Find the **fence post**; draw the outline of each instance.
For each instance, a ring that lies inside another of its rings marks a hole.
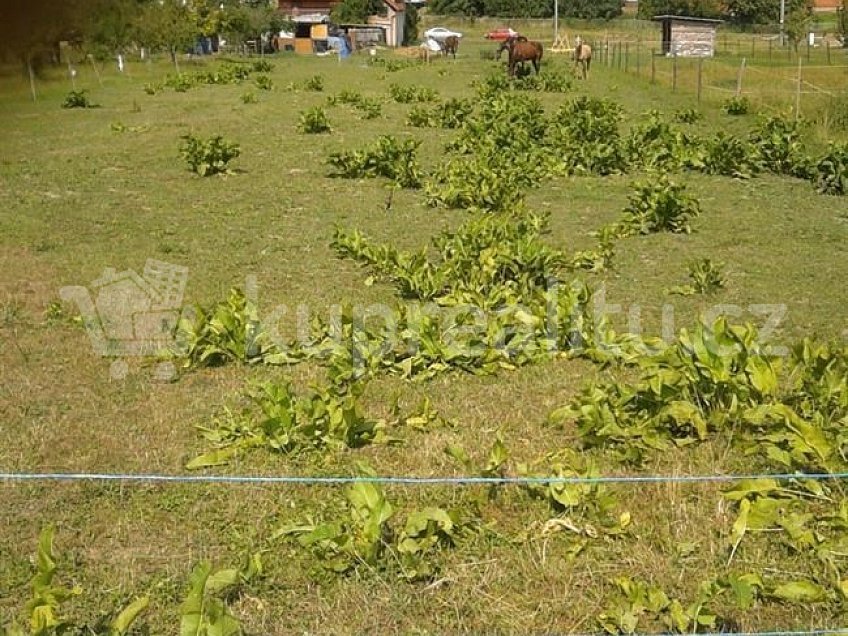
[[[626,44],[625,42],[624,61],[624,70],[626,74],[628,72],[629,64],[629,42],[627,42]]]
[[[701,102],[703,81],[702,82],[703,64],[704,57],[698,57],[697,78],[697,100],[699,104]]]
[[[802,59],[799,55],[798,60],[797,87],[796,93],[795,112],[795,120],[798,121],[800,117],[801,92],[802,84]]]
[[[636,64],[636,73],[637,77],[640,76],[641,65],[640,61],[641,55],[641,41],[637,41],[635,66]]]
[[[677,55],[675,52],[672,57],[673,61],[672,68],[672,91],[676,91],[677,85],[677,74],[678,70],[677,59]]]
[[[656,53],[655,49],[651,49],[651,84],[656,84]]]
[[[755,54],[756,38],[752,34],[751,45],[751,57],[753,58]]]
[[[831,59],[831,53],[830,42],[829,39],[826,43],[827,59],[828,66],[832,64]]]
[[[769,59],[771,62],[773,50],[773,40],[769,39],[768,41],[769,45],[768,47],[769,53]]]
[[[618,50],[618,69],[620,70],[622,69],[623,55],[623,43],[619,41]]]
[[[743,57],[739,70],[737,74],[736,97],[740,96],[742,92],[743,81],[743,77],[746,65],[746,58]]]

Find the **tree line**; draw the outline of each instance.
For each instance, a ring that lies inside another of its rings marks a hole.
[[[756,24],[773,24],[779,21],[779,0],[638,0],[637,17],[648,19],[656,15],[667,14],[724,19],[742,26],[750,26]],[[551,18],[554,13],[554,0],[431,0],[429,7],[431,13],[446,15],[483,16],[525,18]],[[558,7],[560,16],[584,19],[610,19],[622,15],[623,0],[559,0]],[[787,15],[809,15],[812,10],[812,0],[786,0]]]

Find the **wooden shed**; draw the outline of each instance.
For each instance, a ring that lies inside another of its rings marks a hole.
[[[694,57],[712,57],[715,53],[716,34],[717,28],[723,21],[721,20],[670,15],[660,15],[653,18],[655,22],[660,22],[662,26],[662,53],[669,56]]]

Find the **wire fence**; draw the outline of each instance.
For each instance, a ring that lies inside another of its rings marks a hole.
[[[747,97],[757,108],[775,111],[791,111],[798,117],[826,119],[829,113],[848,109],[848,49],[837,48],[828,43],[824,46],[794,48],[789,46],[780,48],[771,38],[767,49],[758,36],[752,36],[750,47],[738,38],[729,40],[725,49],[719,36],[715,56],[710,58],[671,56],[661,54],[661,43],[654,39],[642,39],[637,34],[592,41],[594,55],[593,66],[616,70],[676,92],[694,94],[700,102],[722,102],[731,97]]]

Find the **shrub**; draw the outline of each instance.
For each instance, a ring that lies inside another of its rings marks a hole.
[[[773,116],[763,119],[751,135],[751,141],[754,146],[758,162],[762,168],[779,175],[787,175],[805,178],[809,176],[811,171],[810,161],[801,142],[801,132],[799,123],[782,116]]]
[[[438,92],[431,88],[413,85],[390,84],[389,89],[390,94],[393,100],[399,103],[430,102],[438,100]]]
[[[831,144],[826,154],[818,161],[813,169],[813,181],[819,193],[833,195],[848,195],[848,143],[841,144]]]
[[[757,170],[754,151],[750,144],[746,141],[720,131],[711,138],[703,141],[697,158],[690,162],[690,166],[709,174],[729,176],[739,178],[747,178],[753,175]]]
[[[688,109],[682,109],[675,112],[673,118],[676,122],[687,124],[693,124],[703,120],[703,114],[692,107]]]
[[[241,99],[244,104],[248,104],[257,103],[258,99],[255,93],[249,91],[241,94]]]
[[[258,75],[255,79],[255,85],[261,90],[273,90],[273,81],[269,76],[265,75]]]
[[[700,214],[700,207],[698,201],[685,193],[685,187],[670,180],[667,175],[663,174],[652,180],[634,184],[634,190],[630,196],[628,205],[624,211],[624,217],[619,226],[622,235],[647,234],[658,232],[691,233],[690,220]]]
[[[748,114],[750,111],[750,100],[744,96],[735,96],[725,100],[721,110],[727,114],[733,116],[740,116]]]
[[[194,172],[201,176],[207,176],[215,174],[228,172],[228,163],[240,155],[240,150],[237,144],[225,141],[221,135],[214,136],[207,140],[203,140],[190,134],[182,136],[184,142],[180,149],[181,155],[186,161]]]
[[[622,116],[622,109],[617,103],[610,100],[582,96],[562,106],[553,117],[549,127],[549,144],[561,159],[567,172],[574,174],[592,174],[605,175],[624,171],[626,167],[626,159],[622,152],[620,135],[618,126]]]
[[[269,73],[273,71],[274,66],[269,61],[265,60],[258,60],[253,63],[252,68],[253,71],[259,73]]]
[[[725,280],[721,270],[723,263],[715,263],[707,258],[698,260],[692,261],[689,265],[689,276],[691,283],[687,285],[679,286],[670,289],[669,293],[682,295],[707,294],[712,294],[725,286]]]
[[[381,176],[394,180],[400,187],[417,188],[421,183],[421,177],[416,160],[416,152],[421,142],[413,139],[408,139],[402,142],[391,136],[380,136],[376,143],[361,150],[331,154],[327,162],[336,169],[338,175],[347,178],[377,177]]]
[[[302,133],[309,134],[313,134],[328,133],[332,131],[326,111],[322,108],[317,106],[301,112],[298,128]]]
[[[81,108],[95,108],[98,106],[90,102],[86,94],[87,90],[83,89],[78,91],[72,90],[66,96],[62,104],[62,108],[66,109]]]
[[[311,77],[305,81],[304,86],[305,90],[316,92],[322,92],[324,88],[324,80],[322,75],[316,75]]]

